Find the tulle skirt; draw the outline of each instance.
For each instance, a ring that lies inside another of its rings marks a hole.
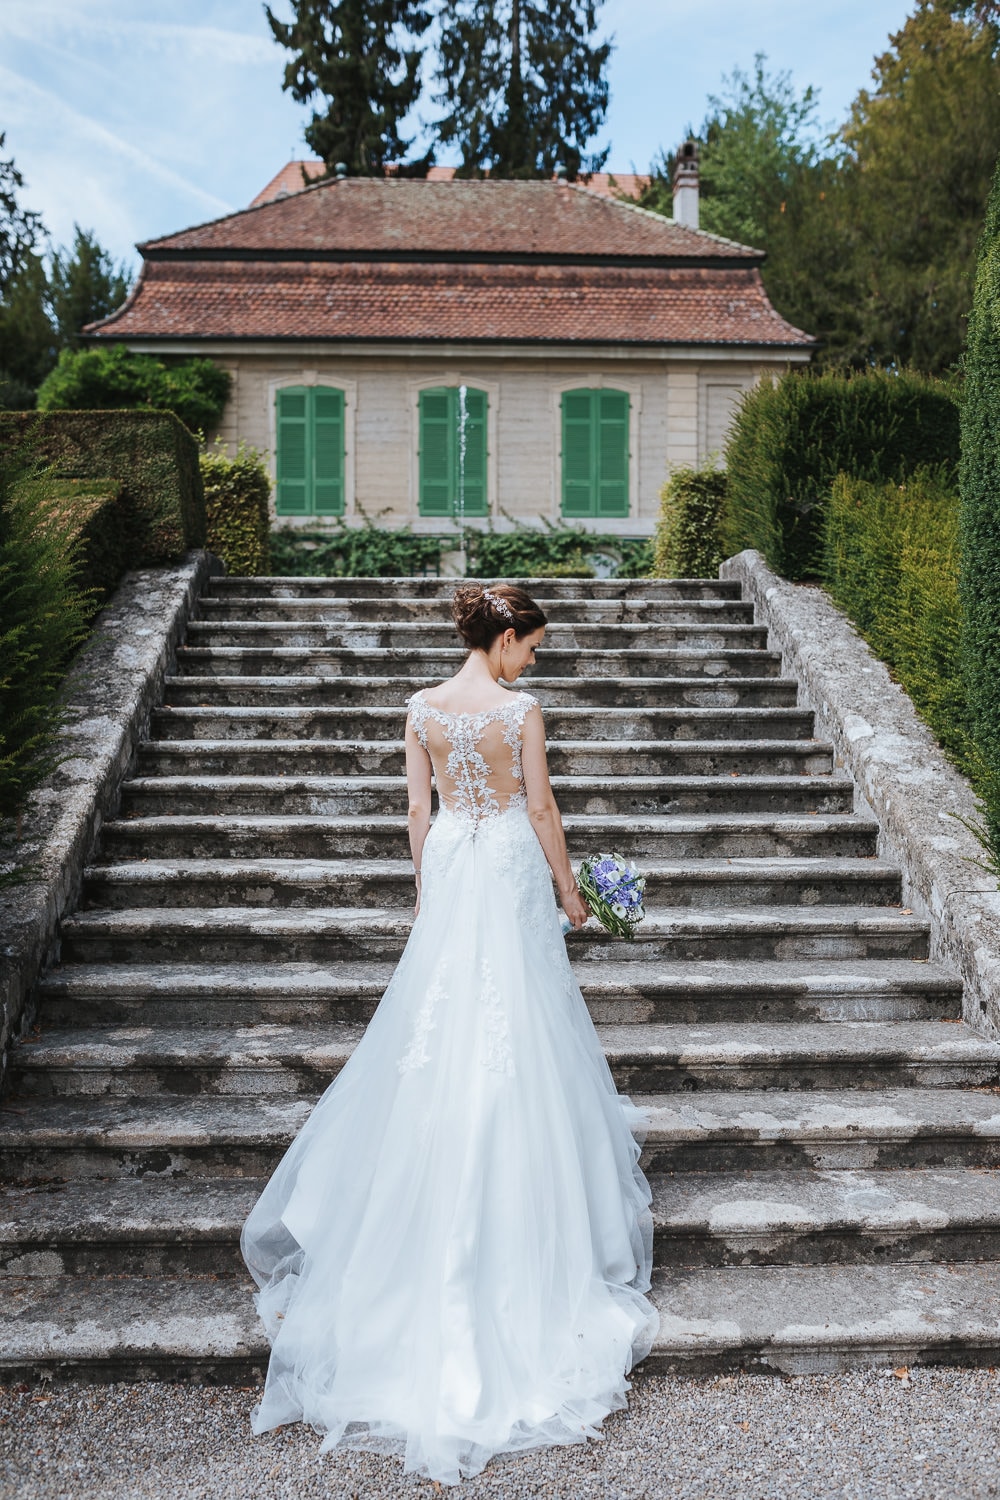
[[[568,960],[545,858],[522,807],[475,824],[441,811],[425,841],[422,908],[386,993],[351,1059],[321,1099],[259,1198],[243,1230],[242,1251],[259,1288],[255,1301],[273,1347],[263,1397],[252,1418],[255,1433],[302,1419],[324,1433],[324,1450],[339,1444],[400,1453],[409,1469],[449,1484],[476,1473],[496,1454],[594,1437],[606,1413],[625,1404],[628,1370],[649,1351],[658,1322],[648,1298],[653,1243],[648,1187],[638,1164],[642,1117],[616,1089]]]

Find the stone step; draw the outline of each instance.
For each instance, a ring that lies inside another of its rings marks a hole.
[[[659,1267],[866,1264],[910,1265],[940,1259],[958,1263],[1000,1259],[1000,1172],[905,1168],[868,1171],[800,1171],[745,1173],[696,1173],[651,1179],[655,1264]],[[238,1247],[241,1229],[266,1180],[253,1178],[172,1180],[119,1178],[106,1183],[83,1180],[0,1190],[0,1276],[30,1278],[109,1275],[246,1275]]]
[[[316,597],[286,598],[235,595],[228,597],[201,596],[197,606],[198,616],[205,621],[252,620],[256,621],[391,622],[452,622],[452,597],[422,598],[400,595],[393,598],[349,597]],[[587,625],[698,623],[754,623],[753,602],[737,599],[646,597],[635,596],[561,599],[545,594],[534,600],[554,624],[569,619]]]
[[[384,608],[391,608],[398,600],[440,599],[451,603],[459,578],[423,577],[390,578],[380,577],[332,577],[310,576],[239,577],[219,575],[209,582],[215,598],[326,599],[372,598],[382,600]],[[661,600],[740,600],[742,587],[738,581],[711,579],[564,579],[528,577],[504,580],[528,591],[533,598],[577,602],[583,607],[595,600],[630,601],[634,599]]]
[[[167,958],[188,961],[281,961],[322,963],[373,958],[392,962],[400,957],[412,925],[410,913],[380,908],[263,909],[225,907],[81,911],[63,920],[62,955],[67,962],[144,962]],[[840,905],[651,909],[628,949],[591,923],[569,939],[573,961],[634,961],[654,964],[668,959],[792,959],[923,958],[928,954],[928,926],[925,920],[897,908]]]
[[[238,816],[133,817],[104,823],[101,836],[102,858],[109,863],[147,858],[173,859],[410,858],[405,815],[364,817]],[[766,858],[870,858],[876,855],[878,827],[872,819],[847,812],[830,815],[762,814],[647,817],[568,815],[563,820],[571,856],[575,861],[605,849],[642,849],[644,858],[705,859]]]
[[[598,1034],[618,1089],[624,1093],[665,1094],[704,1091],[924,1088],[997,1088],[1000,1094],[1000,1044],[990,1042],[959,1022],[787,1022],[747,1022],[735,1033],[730,1025],[637,1024],[598,1027]],[[364,1024],[337,1022],[323,1026],[260,1024],[243,1027],[179,1029],[146,1026],[46,1030],[15,1050],[11,1062],[17,1100],[35,1097],[68,1098],[214,1095],[262,1098],[304,1095],[315,1100],[348,1061],[364,1032]]]
[[[716,815],[762,813],[834,814],[852,812],[855,784],[847,775],[836,773],[823,776],[789,775],[662,776],[615,778],[554,776],[551,783],[562,814],[612,815],[637,817],[708,813]],[[335,816],[398,813],[407,806],[404,777],[259,777],[135,777],[122,785],[121,805],[124,816],[283,815]]]
[[[640,1022],[731,1023],[757,1020],[878,1021],[961,1019],[962,984],[952,972],[926,960],[721,961],[662,961],[653,966],[635,962],[581,962],[576,974],[594,1022],[623,1025]],[[367,1022],[393,973],[391,963],[313,965],[288,963],[241,964],[163,962],[151,964],[62,964],[47,972],[40,984],[44,1024],[76,1027],[115,1024],[179,1027],[245,1025],[260,1022],[294,1023]]]
[[[457,671],[465,657],[461,648],[395,649],[349,649],[345,647],[181,646],[176,655],[178,673],[199,676],[285,676],[356,677],[360,675],[414,678],[428,672],[439,681]],[[601,701],[594,679],[741,676],[779,675],[780,656],[762,649],[720,646],[716,648],[697,648],[606,650],[546,649],[542,664],[548,676],[586,680],[585,696]],[[519,682],[530,691],[534,680],[534,669],[528,668]]]
[[[187,625],[186,640],[190,648],[262,651],[293,649],[343,651],[355,657],[375,651],[420,653],[465,652],[451,622],[307,620],[259,621],[255,619],[213,621],[193,619]],[[711,652],[739,649],[766,650],[768,627],[714,620],[648,624],[590,624],[579,620],[551,622],[537,654],[539,661],[577,651],[606,654],[676,650]]]
[[[636,1097],[651,1119],[640,1159],[647,1173],[869,1170],[919,1167],[937,1170],[1000,1169],[1000,1094],[996,1089],[905,1088],[776,1091],[729,1090]],[[142,1176],[177,1181],[189,1178],[268,1177],[314,1107],[311,1097],[289,1094],[252,1098],[218,1095],[170,1096],[27,1098],[0,1108],[0,1168],[9,1184]]]
[[[550,745],[567,741],[627,742],[631,745],[665,741],[766,740],[812,739],[815,731],[812,711],[800,708],[723,706],[704,708],[644,708],[622,709],[559,707],[548,710],[545,716],[546,737]],[[403,706],[366,707],[358,706],[323,708],[242,708],[166,707],[153,711],[150,733],[154,744],[223,741],[229,744],[286,742],[353,741],[401,742],[404,720]]]
[[[664,1268],[656,1272],[651,1295],[660,1315],[660,1328],[644,1371],[702,1376],[740,1370],[776,1375],[827,1374],[854,1368],[951,1365],[987,1367],[1000,1364],[1000,1328],[995,1311],[1000,1293],[1000,1264],[958,1264]],[[269,1353],[245,1278],[182,1276],[7,1278],[0,1316],[0,1371],[8,1384],[52,1377],[94,1381],[179,1380],[250,1385],[261,1381]]]
[[[775,739],[745,740],[726,739],[630,743],[593,740],[555,742],[548,748],[548,766],[553,776],[612,776],[622,778],[667,775],[827,775],[833,768],[833,749],[830,743],[812,739]],[[139,752],[137,776],[296,776],[397,777],[405,773],[403,743],[383,740],[357,740],[232,742],[224,741],[146,741]]]
[[[259,907],[281,909],[349,906],[411,908],[414,900],[414,875],[409,859],[264,860],[149,859],[133,863],[92,865],[86,869],[81,909],[100,907],[118,910],[137,907]],[[901,877],[897,866],[875,859],[796,859],[789,858],[682,861],[645,860],[646,900],[655,905],[675,907],[723,907],[736,901],[741,905],[891,905],[899,902]]]
[[[401,711],[414,691],[438,685],[445,673],[429,676],[415,673],[405,675],[334,677],[313,675],[257,676],[244,675],[178,676],[166,678],[165,695],[167,708],[204,707],[216,712],[225,708],[265,708],[290,706],[297,712],[320,706],[355,707],[391,706]],[[780,678],[774,661],[770,658],[761,664],[762,675],[726,676],[724,671],[707,678],[674,676],[656,679],[631,677],[601,678],[582,686],[579,678],[532,675],[529,688],[544,709],[563,706],[580,709],[582,703],[595,708],[737,707],[795,706],[799,698],[796,680]]]

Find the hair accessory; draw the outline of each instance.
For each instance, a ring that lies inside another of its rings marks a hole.
[[[496,610],[513,623],[514,615],[506,601],[499,596],[484,588],[482,596],[486,602],[493,606]]]

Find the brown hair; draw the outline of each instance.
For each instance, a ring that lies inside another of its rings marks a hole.
[[[547,625],[546,615],[525,591],[515,586],[502,583],[487,586],[479,583],[460,585],[455,592],[452,608],[453,618],[460,635],[469,648],[488,651],[494,640],[512,627],[518,640]],[[510,616],[497,606],[496,600],[504,601]]]

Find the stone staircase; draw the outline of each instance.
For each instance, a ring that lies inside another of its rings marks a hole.
[[[876,824],[854,810],[854,785],[837,769],[734,583],[642,580],[530,583],[553,621],[529,686],[546,708],[553,779],[574,857],[612,846],[636,856],[648,871],[648,919],[631,947],[589,929],[568,939],[580,982],[619,1085],[650,1107],[644,1160],[654,1192],[659,1338],[650,1363],[662,1369],[828,1369],[866,1363],[1000,1362],[1000,1049],[962,1024],[960,981],[928,958],[928,924],[900,904],[900,872],[876,857]],[[93,1378],[253,1378],[267,1360],[238,1253],[239,1228],[264,1179],[360,1036],[408,936],[412,907],[401,740],[403,701],[459,664],[444,580],[214,579],[185,644],[74,916],[63,924],[62,961],[44,980],[40,1031],[15,1054],[15,1092],[1,1111],[0,1378],[55,1372]]]

